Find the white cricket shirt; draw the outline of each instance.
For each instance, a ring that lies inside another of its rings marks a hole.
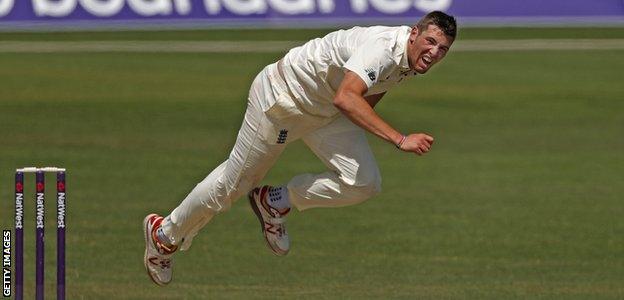
[[[336,115],[339,111],[333,104],[333,98],[347,70],[355,72],[366,83],[368,90],[365,96],[377,94],[385,92],[408,76],[416,75],[415,71],[410,70],[406,50],[411,28],[407,26],[394,27],[378,26],[370,27],[356,27],[346,30],[341,30],[330,33],[322,38],[314,39],[299,47],[291,49],[282,60],[282,69],[289,88],[295,97],[298,105],[308,113],[319,116],[328,117]]]

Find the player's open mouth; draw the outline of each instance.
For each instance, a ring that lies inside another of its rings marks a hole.
[[[426,65],[430,65],[432,63],[432,59],[431,58],[427,56],[423,56],[422,59],[422,60],[425,64]]]

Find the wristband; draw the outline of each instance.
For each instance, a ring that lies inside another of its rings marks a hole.
[[[407,137],[406,135],[402,135],[402,137],[399,143],[396,144],[396,147],[399,149],[401,149],[402,144],[403,144]]]

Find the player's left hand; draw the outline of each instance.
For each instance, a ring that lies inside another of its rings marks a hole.
[[[414,134],[410,134],[406,136],[405,141],[401,145],[400,149],[407,152],[412,152],[418,155],[422,155],[429,152],[434,142],[434,138],[428,134],[422,133],[416,133]]]

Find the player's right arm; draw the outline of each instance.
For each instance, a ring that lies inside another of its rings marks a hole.
[[[374,110],[372,105],[368,103],[364,96],[368,89],[367,85],[355,72],[347,71],[343,80],[336,93],[334,100],[334,105],[347,117],[357,125],[386,141],[395,145],[400,145],[400,149],[404,151],[411,152],[421,155],[429,151],[433,142],[433,137],[423,133],[418,133],[410,134],[405,136],[395,129],[378,115]],[[375,103],[381,99],[380,96]]]
[[[385,94],[385,92],[383,92],[383,93],[366,96],[364,97],[368,104],[374,109],[375,105],[382,99]]]

